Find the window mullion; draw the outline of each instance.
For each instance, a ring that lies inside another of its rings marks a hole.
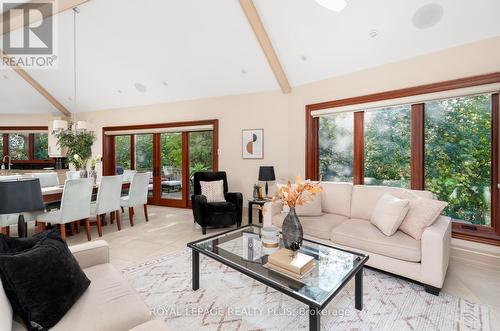
[[[359,112],[354,112],[354,149],[353,172],[353,183],[356,185],[360,185],[364,184],[364,112],[363,111]]]
[[[422,104],[413,104],[411,107],[411,189],[420,190],[424,190],[425,188],[425,147],[425,130],[424,126],[425,114],[425,105],[421,103]]]

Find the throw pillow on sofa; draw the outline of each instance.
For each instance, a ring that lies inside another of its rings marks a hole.
[[[223,180],[219,180],[217,181],[200,181],[201,190],[201,194],[205,196],[206,196],[207,200],[208,203],[215,202],[226,202],[224,194],[224,184]]]
[[[22,319],[29,330],[47,330],[56,325],[59,321],[87,289],[91,283],[84,273],[65,242],[55,230],[41,233],[31,238],[9,238],[5,236],[0,236],[0,273],[4,289],[13,309],[14,313]]]
[[[409,210],[409,200],[405,199],[399,199],[388,193],[385,193],[378,201],[373,211],[370,222],[378,228],[383,233],[388,236],[392,236],[399,228]]]
[[[421,240],[422,235],[426,228],[432,225],[437,220],[448,203],[442,201],[424,198],[417,198],[410,201],[410,208],[399,229],[417,240]]]

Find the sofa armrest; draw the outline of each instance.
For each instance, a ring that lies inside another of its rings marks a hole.
[[[272,226],[272,219],[275,215],[279,214],[282,210],[282,206],[281,201],[276,201],[272,202],[269,202],[264,204],[263,208],[264,208],[263,222],[263,226]]]
[[[422,269],[422,275],[423,283],[433,286],[437,288],[441,288],[445,278],[450,256],[451,234],[451,218],[446,216],[440,216],[433,225],[424,230],[421,240],[421,245],[422,255],[421,259]]]
[[[110,262],[109,253],[109,246],[107,242],[103,240],[99,240],[95,241],[68,247],[80,265],[82,269],[90,267],[101,264],[105,264]]]

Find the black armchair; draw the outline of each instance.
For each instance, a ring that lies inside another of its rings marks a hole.
[[[236,224],[239,228],[241,226],[242,218],[243,197],[241,193],[228,193],[228,186],[226,172],[196,172],[194,175],[194,193],[191,198],[194,221],[202,227],[203,234],[206,234],[206,229],[208,226],[213,227],[222,227]],[[223,179],[225,202],[216,202],[208,203],[207,198],[203,195],[201,195],[201,188],[200,181],[218,181]]]

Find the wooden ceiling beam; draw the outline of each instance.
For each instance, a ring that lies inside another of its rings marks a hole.
[[[291,87],[282,66],[271,42],[259,15],[255,6],[252,0],[240,0],[240,4],[249,22],[260,45],[268,62],[283,93],[287,94],[291,92]]]
[[[22,78],[36,90],[54,106],[58,110],[64,115],[70,117],[72,113],[54,97],[39,83],[21,67],[14,65],[9,66]],[[1,49],[0,52],[0,60],[3,61],[3,58],[6,57],[8,58],[9,56],[5,54]]]

